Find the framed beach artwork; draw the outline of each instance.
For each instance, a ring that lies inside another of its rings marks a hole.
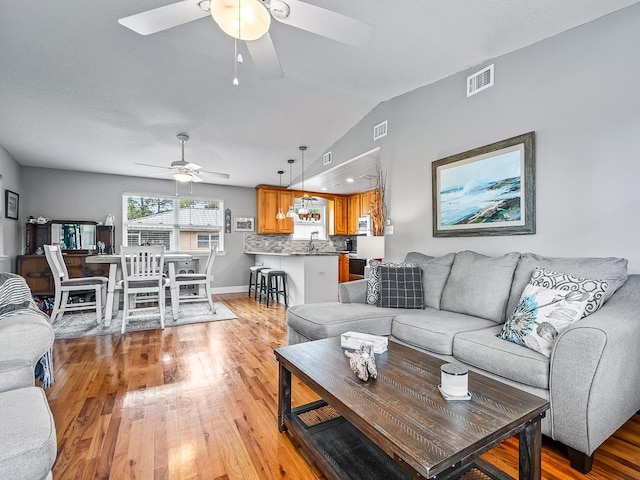
[[[481,236],[535,234],[535,132],[531,132],[491,144],[432,162],[433,230],[433,237]]]
[[[254,231],[254,217],[234,217],[235,225],[235,231],[252,232]]]

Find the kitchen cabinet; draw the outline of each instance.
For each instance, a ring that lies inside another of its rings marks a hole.
[[[372,208],[372,203],[375,198],[374,194],[374,190],[369,190],[360,193],[360,212],[359,216],[370,215]]]
[[[350,280],[349,275],[349,253],[340,253],[338,261],[338,283],[348,282]]]
[[[347,200],[348,206],[348,234],[358,234],[358,219],[360,215],[360,194],[355,194],[349,196]]]
[[[348,198],[343,196],[334,196],[334,224],[333,235],[349,235],[348,222]]]
[[[290,205],[293,205],[294,192],[289,190],[274,187],[256,186],[257,194],[257,226],[256,231],[260,234],[274,234],[276,233],[289,234],[293,233],[293,219],[288,217],[280,220],[276,219],[279,207],[284,211],[285,215]]]

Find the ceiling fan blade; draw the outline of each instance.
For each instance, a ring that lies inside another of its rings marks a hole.
[[[262,80],[271,80],[284,78],[284,74],[279,61],[276,51],[268,31],[259,39],[245,42],[254,64],[257,72]]]
[[[203,179],[194,173],[192,173],[191,176],[191,182],[198,183],[203,182]]]
[[[134,165],[138,165],[143,166],[158,168],[167,170],[171,170],[173,168],[164,166],[152,164],[140,163],[134,162]],[[167,172],[162,172],[165,173]]]
[[[192,0],[186,0],[129,16],[118,19],[118,23],[142,35],[149,35],[161,31],[208,16],[209,12],[202,10],[196,1]]]
[[[285,0],[290,8],[289,15],[285,18],[280,18],[276,15],[271,15],[277,20],[283,23],[350,45],[363,48],[368,44],[373,30],[373,26],[330,10],[297,0]]]
[[[186,164],[185,163],[184,167],[190,170],[200,170],[202,167],[200,165],[190,162]]]
[[[148,173],[144,175],[149,177],[154,176],[167,176],[171,174],[171,172],[165,171],[161,172],[158,172]]]
[[[204,170],[199,170],[198,173],[205,173],[219,177],[220,178],[227,179],[231,178],[229,174],[216,172]]]

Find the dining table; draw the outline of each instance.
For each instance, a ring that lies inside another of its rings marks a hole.
[[[107,295],[104,318],[104,322],[105,326],[111,326],[114,308],[117,312],[119,305],[120,297],[119,293],[120,289],[119,284],[122,279],[121,255],[111,254],[99,254],[97,255],[91,255],[86,257],[85,262],[89,264],[109,264],[109,268],[107,288]],[[183,253],[164,253],[164,261],[168,266],[170,283],[175,280],[175,262],[189,261],[193,258],[191,254]]]

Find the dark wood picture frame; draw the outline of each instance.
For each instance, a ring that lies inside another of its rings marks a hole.
[[[15,192],[5,189],[5,217],[9,219],[17,220],[19,213],[19,194]]]
[[[432,162],[432,191],[433,237],[456,237],[534,234],[536,229],[535,212],[535,131],[524,134],[441,159]]]

